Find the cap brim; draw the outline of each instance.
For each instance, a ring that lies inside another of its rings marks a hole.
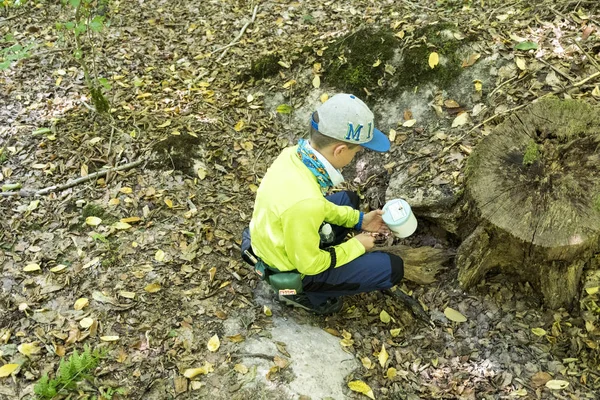
[[[361,143],[361,146],[374,151],[381,152],[385,152],[389,151],[391,145],[389,140],[386,135],[382,133],[382,132],[375,128],[373,135],[373,139],[370,141],[365,143]]]

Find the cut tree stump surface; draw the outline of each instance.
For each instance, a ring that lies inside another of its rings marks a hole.
[[[458,249],[457,260],[460,284],[467,288],[482,280],[487,272],[494,269],[517,275],[530,282],[541,291],[547,305],[552,308],[570,305],[577,293],[581,274],[586,264],[600,247],[600,110],[582,102],[571,100],[546,99],[538,102],[509,118],[481,141],[472,155],[467,168],[466,194],[468,209],[466,225],[471,232]]]

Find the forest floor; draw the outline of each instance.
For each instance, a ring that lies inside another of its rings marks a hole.
[[[195,2],[151,0],[112,1],[106,14],[111,24],[92,41],[97,57],[92,69],[107,79],[109,114],[95,113],[80,64],[71,55],[75,43],[55,22],[69,20],[69,9],[48,1],[30,1],[19,8],[0,9],[0,48],[30,44],[30,55],[0,73],[0,185],[20,183],[24,189],[38,190],[110,168],[138,161],[142,164],[41,196],[0,195],[0,364],[16,367],[0,379],[0,399],[32,398],[34,385],[43,374],[53,377],[61,359],[86,345],[106,351],[97,368],[69,394],[70,398],[129,399],[209,398],[214,399],[348,398],[407,399],[596,399],[600,388],[600,369],[598,288],[590,288],[573,310],[545,310],[532,286],[504,276],[491,276],[467,294],[460,289],[452,264],[442,271],[434,284],[422,286],[406,281],[401,288],[417,297],[431,314],[435,328],[415,320],[407,309],[378,292],[346,298],[342,313],[324,318],[277,305],[239,255],[240,232],[249,224],[255,192],[266,169],[282,148],[293,144],[305,131],[290,131],[286,124],[310,93],[334,94],[321,70],[322,50],[336,39],[365,26],[390,27],[408,44],[417,27],[450,22],[466,36],[476,37],[485,56],[498,56],[515,65],[510,76],[501,74],[486,82],[480,100],[488,111],[473,113],[443,140],[459,139],[464,156],[510,110],[549,92],[596,103],[600,95],[596,79],[585,80],[600,69],[600,11],[595,1],[381,1],[353,0],[348,2],[211,0]],[[411,244],[455,248],[457,239],[423,223]],[[276,53],[274,75],[256,79],[256,62]],[[441,135],[400,121],[406,135]],[[466,322],[452,322],[444,312],[449,307],[466,316]],[[275,92],[292,108],[273,111]],[[513,49],[520,42],[536,43],[537,49],[526,51]],[[369,158],[359,158],[352,168],[356,169]],[[409,150],[396,139],[394,149]],[[382,200],[365,199],[381,207]],[[382,125],[383,132],[399,127]]]

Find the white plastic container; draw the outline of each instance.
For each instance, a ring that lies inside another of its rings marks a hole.
[[[383,208],[384,213],[382,217],[386,224],[394,234],[396,236],[400,238],[405,238],[413,234],[417,227],[417,221],[413,213],[409,204],[403,199],[393,199],[386,203]]]

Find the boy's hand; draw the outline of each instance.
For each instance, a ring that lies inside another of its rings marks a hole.
[[[369,232],[382,233],[389,233],[390,231],[386,224],[385,224],[381,216],[385,213],[379,209],[378,210],[374,210],[364,215],[363,220],[362,226],[362,230]]]
[[[355,238],[364,246],[366,251],[368,251],[372,249],[375,245],[375,237],[369,233],[361,233],[355,236]]]

